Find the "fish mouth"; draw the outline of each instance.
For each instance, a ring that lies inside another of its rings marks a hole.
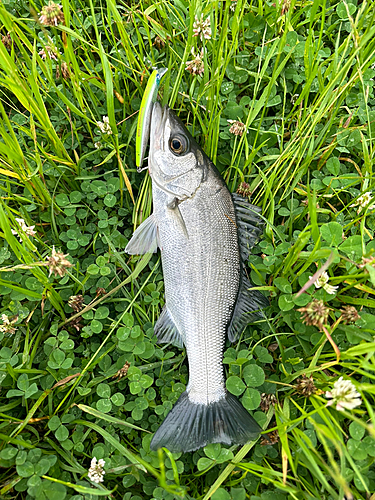
[[[163,166],[160,162],[160,154],[167,150],[171,131],[170,122],[170,109],[167,105],[163,107],[157,101],[153,107],[151,119],[150,136],[150,146],[148,170],[153,182],[163,191],[171,196],[175,197],[179,194],[167,188],[169,183],[185,174],[175,175],[169,175],[163,170]]]
[[[202,166],[197,163],[196,154],[189,149],[187,155],[184,154],[185,159],[181,161],[171,152],[170,145],[170,139],[174,132],[179,132],[184,135],[187,135],[188,139],[193,141],[193,139],[171,109],[167,106],[162,107],[157,101],[152,110],[150,132],[150,143],[148,171],[153,183],[163,192],[181,201],[185,200],[193,196],[203,180],[204,174]],[[189,188],[184,184],[190,185],[193,183],[195,188]],[[178,164],[183,165],[178,168]]]

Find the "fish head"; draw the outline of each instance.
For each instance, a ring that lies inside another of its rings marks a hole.
[[[208,165],[206,156],[183,124],[173,111],[168,106],[162,107],[157,101],[153,107],[151,121],[149,164],[149,172],[153,181],[160,189],[182,201],[193,196],[206,177]]]

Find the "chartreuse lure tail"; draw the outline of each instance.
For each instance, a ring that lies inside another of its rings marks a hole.
[[[136,136],[136,165],[140,171],[144,158],[145,152],[149,138],[151,116],[153,105],[157,99],[157,94],[160,82],[167,70],[166,68],[162,68],[153,71],[149,79],[144,93],[139,112]]]

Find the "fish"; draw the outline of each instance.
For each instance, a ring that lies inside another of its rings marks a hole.
[[[223,355],[226,339],[235,342],[249,322],[263,315],[262,309],[268,305],[267,299],[257,290],[251,290],[252,285],[247,275],[245,266],[252,248],[262,233],[262,221],[259,215],[260,210],[239,195],[231,194],[216,167],[200,147],[174,112],[167,106],[163,107],[156,101],[152,106],[148,171],[152,181],[153,213],[137,228],[125,249],[128,254],[143,254],[160,249],[165,289],[165,305],[154,327],[158,342],[186,348],[189,370],[188,385],[153,436],[151,443],[152,451],[164,446],[172,452],[192,452],[210,443],[243,444],[258,437],[261,429],[239,400],[226,389],[223,365]]]

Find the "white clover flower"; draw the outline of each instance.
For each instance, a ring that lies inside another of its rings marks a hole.
[[[9,317],[5,314],[2,314],[1,318],[4,324],[6,325],[8,324],[9,326],[10,322]]]
[[[236,120],[227,120],[228,123],[231,124],[229,131],[231,133],[238,136],[242,136],[245,131],[246,131],[246,125],[240,121]]]
[[[350,380],[345,380],[341,376],[334,384],[332,391],[327,391],[325,396],[332,399],[326,404],[329,406],[335,404],[337,410],[341,411],[345,409],[353,409],[358,406],[362,404],[361,398],[354,385]]]
[[[105,462],[102,458],[97,461],[96,457],[94,457],[91,462],[91,465],[88,471],[88,476],[91,481],[98,484],[104,481],[104,475],[105,473],[104,468]]]
[[[49,269],[49,278],[53,272],[54,276],[58,276],[63,277],[66,273],[68,268],[72,267],[74,265],[70,261],[65,258],[70,254],[64,254],[61,252],[56,252],[54,245],[53,247],[51,256],[47,257],[47,261],[45,264]]]
[[[56,61],[58,60],[57,53],[54,49],[47,45],[46,47],[38,52],[38,54],[41,58],[42,60],[46,60],[47,56],[51,59]]]
[[[24,219],[20,218],[15,218],[21,229],[26,235],[31,236],[35,236],[36,232],[34,231],[35,225],[34,226],[30,226],[28,227],[25,222]],[[19,237],[19,241],[22,242],[22,237],[17,230],[11,229],[11,231],[13,235],[17,235]]]
[[[318,288],[323,288],[327,293],[332,295],[336,293],[336,290],[340,287],[331,285],[328,284],[329,277],[326,271],[324,271],[314,283],[315,287]],[[309,279],[313,278],[309,275]]]
[[[325,284],[323,287],[326,292],[331,295],[334,295],[336,292],[338,288],[338,286],[328,285],[330,284]]]
[[[357,207],[358,205],[357,214],[358,214],[363,210],[361,209],[367,208],[371,210],[375,208],[375,204],[370,204],[374,199],[370,190],[359,197],[350,207]]]
[[[9,318],[6,314],[2,314],[1,317],[1,321],[2,319],[3,323],[4,324],[0,325],[0,332],[7,334],[14,334],[16,330],[13,326],[13,325],[17,320],[18,318],[16,317],[15,319],[11,320]]]
[[[108,116],[103,116],[103,120],[102,122],[100,121],[97,122],[97,125],[100,130],[102,134],[110,135],[113,133],[110,125]]]
[[[293,103],[293,106],[298,99],[300,94],[295,94],[291,97],[290,101],[292,105]]]
[[[230,6],[230,10],[234,12],[236,9],[237,4],[237,0],[231,0],[232,2]]]
[[[2,319],[3,323],[4,324],[0,325],[0,331],[5,333],[6,332],[7,332],[11,323],[8,316],[6,314],[2,314],[1,317],[1,321]]]
[[[199,51],[195,56],[194,51],[194,49],[192,48],[191,52],[194,58],[195,59],[186,62],[186,67],[185,69],[192,74],[201,76],[204,72],[204,62],[203,60],[204,56],[204,52],[202,47],[200,54]]]
[[[100,149],[102,145],[103,144],[99,141],[100,142],[96,142],[95,141],[94,146],[96,149]]]
[[[197,15],[196,17],[195,15],[195,21],[193,24],[193,36],[200,37],[201,41],[203,41],[203,37],[205,39],[211,39],[212,34],[210,24],[210,17],[207,17],[204,21],[203,18],[203,14],[202,12],[200,20]]]

